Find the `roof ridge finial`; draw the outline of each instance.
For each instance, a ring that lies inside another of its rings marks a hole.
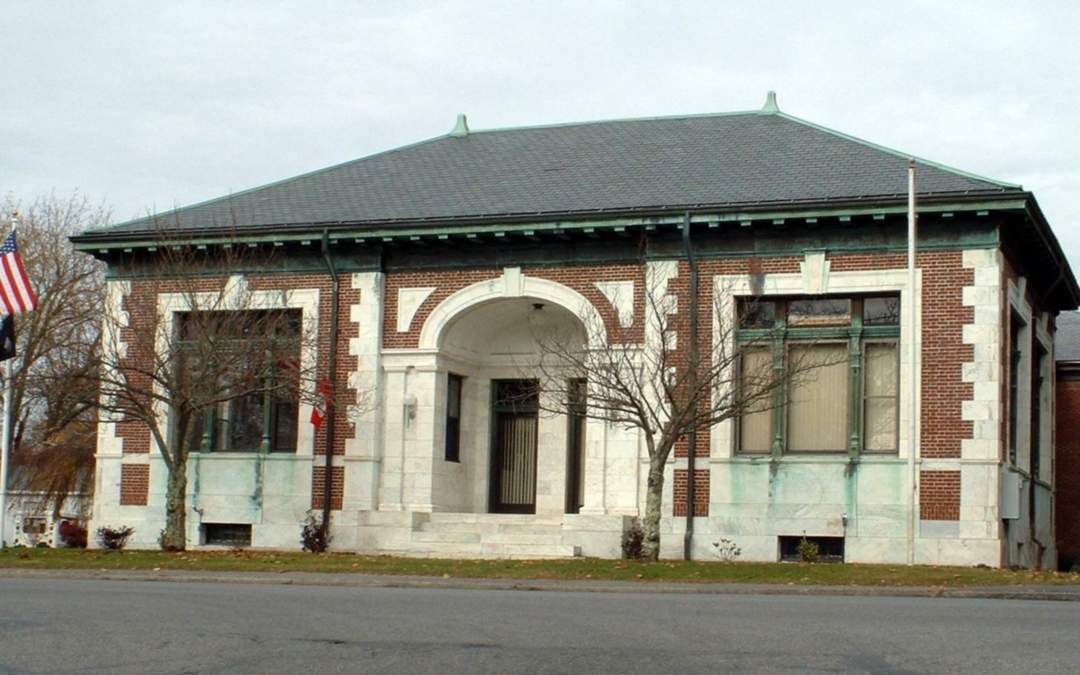
[[[766,100],[761,110],[762,113],[771,114],[777,113],[780,111],[777,103],[776,92],[772,90],[768,90]]]
[[[462,113],[458,113],[456,120],[455,125],[449,134],[452,137],[465,137],[469,135],[469,131],[466,114]]]

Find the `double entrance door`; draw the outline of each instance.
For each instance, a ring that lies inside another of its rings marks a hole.
[[[536,512],[538,417],[539,409],[538,384],[537,380],[493,380],[492,385],[492,445],[489,506],[492,513],[518,513],[531,514]],[[586,389],[585,380],[569,380],[567,392],[568,398],[566,461],[566,513],[578,513],[584,501],[584,458]]]
[[[493,442],[492,446],[490,510],[494,513],[536,513],[537,442],[539,401],[537,382],[533,380],[496,380],[492,382],[493,398]]]

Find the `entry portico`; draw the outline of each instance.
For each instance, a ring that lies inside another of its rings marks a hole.
[[[571,416],[541,405],[539,393],[526,393],[539,384],[534,372],[539,363],[538,322],[593,349],[607,346],[603,318],[589,299],[569,286],[509,267],[496,277],[471,284],[451,294],[422,316],[397,319],[393,326],[407,331],[420,321],[417,349],[383,349],[382,366],[385,373],[384,453],[378,510],[426,513],[535,515],[541,525],[561,524],[565,514],[605,514],[605,488],[612,481],[604,477],[608,435],[616,442],[618,433],[595,420]],[[431,294],[429,289],[400,289],[398,307],[408,307],[410,296]],[[621,515],[605,522],[615,544],[623,526]],[[635,461],[637,443],[622,444],[635,452],[624,465]],[[508,520],[525,531],[521,518]],[[496,524],[508,519],[495,517],[486,520]],[[600,329],[586,331],[586,324]]]

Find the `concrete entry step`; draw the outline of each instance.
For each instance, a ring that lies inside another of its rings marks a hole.
[[[420,530],[412,533],[411,538],[411,542],[426,542],[465,543],[481,543],[481,533],[477,532],[464,531]]]
[[[570,558],[580,556],[580,547],[567,545],[518,544],[482,544],[482,553],[485,557],[490,556],[502,558],[524,559],[537,558]]]
[[[427,518],[415,522],[408,541],[406,555],[523,559],[528,558],[567,558],[581,555],[580,547],[563,543],[563,519],[560,515],[451,513],[430,513]]]
[[[484,524],[507,525],[513,524],[562,526],[563,518],[561,514],[555,515],[513,514],[478,513],[434,512],[429,514],[429,522],[436,525],[461,524]]]

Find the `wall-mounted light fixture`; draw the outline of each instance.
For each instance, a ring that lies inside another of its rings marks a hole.
[[[417,398],[413,393],[408,393],[403,398],[403,409],[406,426],[409,426],[411,421],[416,417],[418,402]]]

